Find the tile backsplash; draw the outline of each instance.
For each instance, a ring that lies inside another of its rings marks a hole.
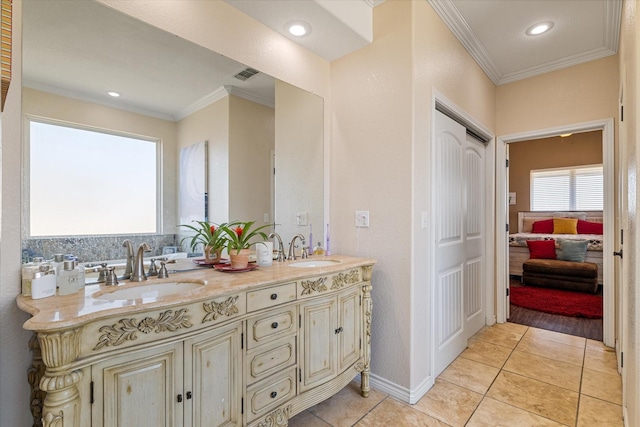
[[[41,256],[48,260],[53,258],[55,254],[73,254],[77,256],[80,262],[89,262],[122,259],[126,258],[126,249],[122,246],[124,239],[128,239],[133,243],[134,252],[142,242],[147,242],[153,250],[149,253],[145,253],[145,256],[157,256],[162,255],[163,247],[177,246],[177,235],[173,234],[164,235],[125,235],[113,237],[107,236],[70,237],[50,238],[35,238],[23,240],[22,245],[22,262],[29,262],[35,256]]]

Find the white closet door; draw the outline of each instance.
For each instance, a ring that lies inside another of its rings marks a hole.
[[[436,112],[436,147],[433,167],[435,172],[433,185],[435,218],[434,225],[434,251],[435,257],[434,280],[435,288],[434,297],[435,375],[437,375],[466,348],[468,338],[484,326],[484,319],[485,235],[484,231],[485,191],[484,145],[467,135],[464,127],[440,112]]]

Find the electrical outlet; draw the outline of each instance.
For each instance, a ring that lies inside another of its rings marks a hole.
[[[429,223],[428,212],[424,211],[422,211],[421,218],[421,228],[425,229],[429,227]]]
[[[300,226],[304,226],[308,225],[308,213],[306,212],[297,212],[296,217],[296,225]]]
[[[369,211],[356,211],[355,214],[355,226],[357,227],[361,227],[368,228],[369,226]]]
[[[266,223],[264,224],[269,223],[269,213],[264,213],[263,216],[263,222]]]

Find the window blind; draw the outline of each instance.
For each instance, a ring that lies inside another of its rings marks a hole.
[[[532,211],[548,211],[583,210],[587,211],[603,209],[603,165],[590,165],[570,168],[537,170],[531,170],[531,190],[530,195]]]

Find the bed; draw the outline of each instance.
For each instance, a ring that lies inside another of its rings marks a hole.
[[[603,234],[571,234],[533,233],[534,223],[555,218],[577,218],[592,224],[602,224],[603,220],[602,211],[579,212],[560,212],[520,211],[518,215],[518,232],[509,235],[509,275],[522,277],[523,268],[522,264],[530,258],[527,240],[546,240],[555,239],[584,240],[588,241],[585,262],[597,263],[598,269],[598,284],[602,284],[603,262]],[[589,231],[589,227],[585,227]]]

